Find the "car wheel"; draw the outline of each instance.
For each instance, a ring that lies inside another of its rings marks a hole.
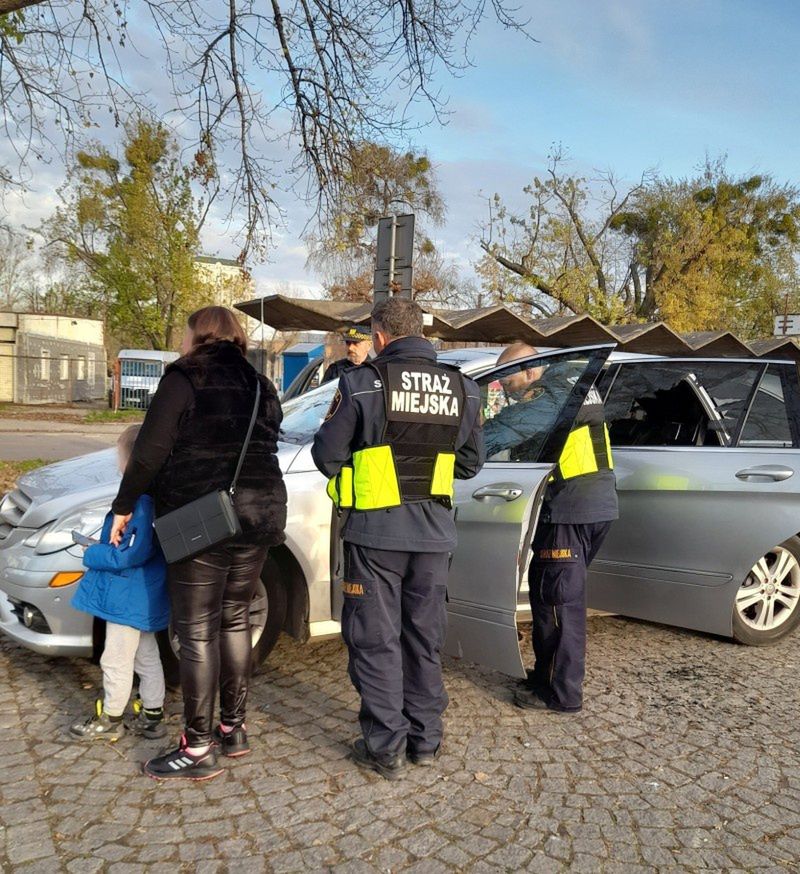
[[[268,555],[251,602],[250,613],[250,623],[252,643],[252,659],[253,672],[256,673],[276,644],[285,621],[287,609],[287,595],[285,586],[280,575],[280,569],[276,561]],[[172,688],[179,687],[179,657],[180,645],[171,622],[169,628],[158,635],[163,667],[167,684]]]
[[[736,593],[733,615],[733,635],[737,641],[750,645],[765,645],[775,642],[790,633],[800,622],[800,537],[793,537],[766,553],[754,566]]]

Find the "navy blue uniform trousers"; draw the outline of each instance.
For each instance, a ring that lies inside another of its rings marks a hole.
[[[349,675],[361,698],[360,724],[367,747],[378,759],[387,760],[409,751],[434,752],[441,743],[443,731],[442,715],[448,703],[442,677],[440,652],[446,631],[446,585],[450,553],[414,553],[376,549],[344,542],[344,602],[342,616],[342,633],[349,652]]]
[[[532,549],[533,553],[529,571],[529,594],[533,620],[532,633],[535,667],[529,678],[529,685],[553,710],[578,711],[582,706],[582,690],[585,671],[586,627],[586,580],[588,567],[600,548],[611,526],[611,521],[585,524],[540,524],[535,534]]]

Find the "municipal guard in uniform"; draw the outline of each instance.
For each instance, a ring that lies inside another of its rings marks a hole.
[[[529,594],[533,621],[532,634],[535,665],[524,687],[516,691],[514,699],[518,707],[569,712],[581,711],[586,647],[586,573],[618,513],[613,462],[602,400],[593,386],[578,413],[547,488],[532,547],[532,557],[529,569]],[[520,434],[531,435],[533,421],[553,420],[543,406],[556,404],[551,388],[540,384],[543,368],[527,368],[503,380],[503,387],[513,402],[485,425],[488,456],[519,441]],[[523,343],[514,343],[499,356],[498,364],[535,355],[537,350]]]
[[[354,325],[346,329],[342,334],[347,350],[347,356],[334,362],[324,371],[322,383],[338,378],[347,371],[364,363],[367,359],[371,346],[371,334],[365,327]]]
[[[484,461],[478,387],[454,368],[437,364],[435,350],[423,335],[423,313],[415,302],[395,296],[377,305],[372,314],[372,339],[377,355],[369,364],[344,372],[324,423],[315,437],[312,453],[317,467],[329,478],[328,493],[343,513],[344,567],[342,633],[349,650],[349,674],[361,698],[360,721],[363,737],[354,742],[352,754],[356,763],[389,779],[400,777],[407,758],[416,765],[431,765],[439,752],[443,734],[442,715],[448,702],[442,679],[440,652],[446,628],[445,600],[449,558],[457,543],[452,507],[454,478],[467,479],[479,473]]]

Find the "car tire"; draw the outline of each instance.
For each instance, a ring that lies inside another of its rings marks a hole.
[[[745,580],[737,591],[733,607],[733,638],[740,643],[753,646],[771,645],[790,634],[800,623],[800,537],[793,537],[769,551],[757,561]]]
[[[288,599],[285,585],[281,577],[280,567],[272,556],[268,555],[259,580],[252,604],[258,614],[255,627],[251,626],[254,638],[252,657],[252,672],[257,673],[275,646],[279,637],[285,621],[288,605]],[[157,634],[166,683],[172,690],[180,687],[179,671],[178,646],[171,624],[170,628]]]
[[[253,646],[253,673],[257,673],[274,648],[277,642],[285,622],[288,606],[288,598],[286,586],[281,576],[280,566],[272,556],[268,555],[261,574],[261,582],[265,592],[267,607],[266,621],[260,636]]]

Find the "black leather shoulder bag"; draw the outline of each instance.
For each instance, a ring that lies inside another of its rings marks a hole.
[[[232,482],[228,490],[216,490],[156,519],[154,525],[166,561],[170,564],[188,559],[232,539],[241,534],[241,525],[235,509],[233,500],[238,480],[248,448],[257,417],[261,393],[260,381],[257,380],[256,397],[246,437],[240,453]]]

